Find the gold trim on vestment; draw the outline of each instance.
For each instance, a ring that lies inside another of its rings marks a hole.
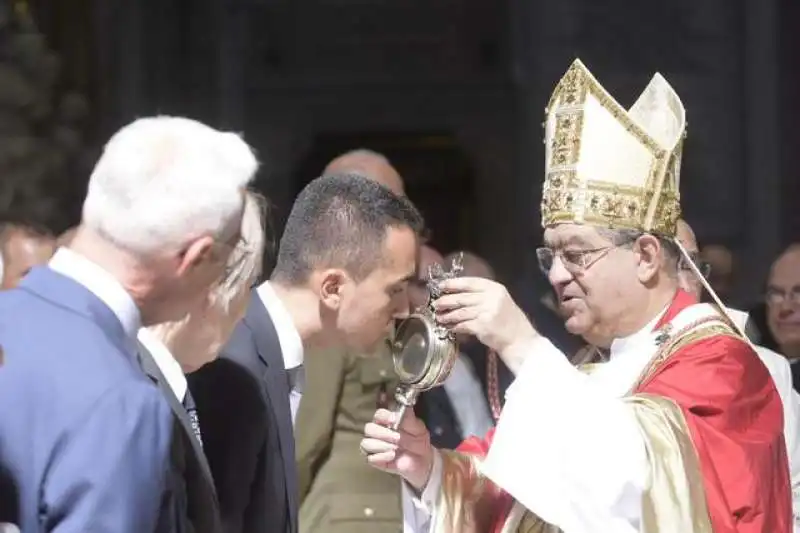
[[[672,400],[654,395],[631,392],[622,399],[632,410],[643,437],[649,466],[647,483],[642,500],[642,533],[713,533],[706,502],[701,468],[683,412]],[[451,451],[442,451],[442,486],[436,505],[436,518],[430,533],[490,533],[494,485],[479,473],[478,464],[482,459]],[[668,326],[664,328],[665,337],[660,347],[637,381],[637,385],[650,377],[676,353],[691,344],[709,338],[722,335],[739,337],[731,327],[716,316],[694,322],[672,334]],[[534,514],[516,504],[502,528],[502,533],[560,533],[560,529],[543,521]],[[581,370],[588,373],[597,368],[600,364],[581,365]]]

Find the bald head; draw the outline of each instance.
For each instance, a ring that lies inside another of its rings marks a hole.
[[[402,178],[384,155],[365,149],[359,149],[348,152],[337,157],[325,167],[324,174],[357,174],[375,181],[388,188],[397,195],[405,196],[404,184]]]
[[[487,261],[475,254],[469,252],[454,252],[444,257],[444,264],[445,268],[449,268],[453,261],[462,253],[463,257],[462,262],[463,270],[461,275],[467,277],[478,277],[492,280],[496,280],[494,271]]]

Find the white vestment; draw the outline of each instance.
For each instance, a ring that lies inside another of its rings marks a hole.
[[[633,533],[639,530],[642,496],[647,480],[648,465],[644,442],[632,412],[620,400],[635,383],[657,351],[655,327],[663,311],[637,333],[612,343],[608,362],[590,374],[581,373],[547,338],[539,337],[529,348],[530,354],[506,395],[506,402],[488,455],[482,467],[485,475],[546,522],[558,526],[566,533],[595,533],[599,531]],[[429,484],[419,499],[405,483],[403,489],[404,533],[426,533],[436,510],[435,503],[441,482],[441,465],[437,457]],[[676,330],[708,315],[718,315],[710,305],[694,305],[682,311],[672,322]],[[549,437],[544,439],[532,432],[545,432]]]

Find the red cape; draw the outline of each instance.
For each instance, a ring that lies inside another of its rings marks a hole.
[[[700,462],[709,513],[714,533],[792,533],[792,508],[788,462],[783,432],[783,405],[767,369],[747,343],[734,337],[717,336],[687,345],[676,352],[637,388],[636,392],[658,395],[673,400],[682,410]],[[499,533],[513,502],[508,494],[497,489],[491,505],[493,533]],[[673,319],[678,313],[696,302],[687,292],[679,291],[656,329]],[[484,439],[472,438],[463,442],[458,451],[481,456],[487,455],[494,433],[493,429]]]

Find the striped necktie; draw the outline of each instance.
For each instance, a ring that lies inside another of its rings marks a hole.
[[[183,402],[183,404],[188,414],[192,430],[196,439],[197,439],[201,446],[203,445],[200,428],[199,419],[196,406],[193,398],[189,390],[187,389]]]

